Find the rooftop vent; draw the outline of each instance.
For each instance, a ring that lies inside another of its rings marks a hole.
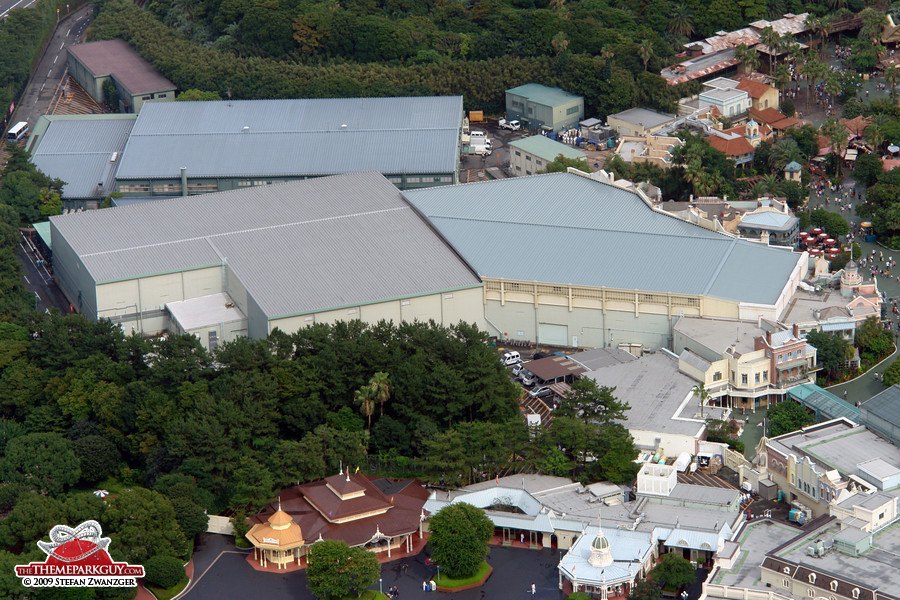
[[[110,157],[109,162],[116,162],[116,161],[118,157],[119,153],[117,150],[115,153],[114,151]]]
[[[341,126],[341,129],[345,129],[349,126],[345,123],[344,122]]]
[[[242,129],[242,133],[249,133],[250,129],[250,127],[248,126],[244,126]]]

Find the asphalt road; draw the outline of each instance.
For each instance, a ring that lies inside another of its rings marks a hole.
[[[37,0],[0,0],[0,18],[5,18],[8,14],[10,10],[17,8],[25,8],[33,5]]]
[[[44,54],[15,110],[11,123],[26,121],[32,128],[38,117],[48,113],[52,102],[66,74],[67,54],[66,47],[83,41],[85,29],[92,19],[90,8],[86,7],[76,11],[61,21],[48,45]],[[0,0],[0,3],[12,3],[18,0]]]
[[[42,312],[55,307],[64,313],[69,312],[70,307],[68,301],[59,289],[40,257],[23,237],[20,245],[18,256],[23,268],[23,284],[35,294],[35,308]]]

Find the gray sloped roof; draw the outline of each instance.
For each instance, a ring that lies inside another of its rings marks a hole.
[[[406,198],[425,215],[463,257],[483,277],[713,296],[736,301],[770,304],[776,302],[801,255],[717,233],[652,210],[635,193],[574,174],[558,173],[403,192]],[[517,240],[514,258],[510,256],[510,240]]]
[[[378,173],[367,172],[210,194],[52,217],[55,234],[64,236],[97,283],[226,263],[269,318],[481,285],[469,268],[404,200],[397,189]]]
[[[442,97],[214,101],[206,102],[154,102],[143,106],[127,144],[117,176],[121,180],[180,177],[180,167],[186,167],[189,177],[314,176],[373,170],[386,174],[454,172],[457,164],[462,107],[462,96]]]
[[[162,91],[175,90],[176,86],[169,80],[157,72],[150,63],[139,54],[126,42],[120,39],[109,40],[77,44],[69,47],[68,51],[79,59],[91,72],[95,77],[111,75],[134,95]]]
[[[113,190],[115,168],[119,163],[109,161],[115,152],[121,153],[134,123],[134,116],[111,115],[106,118],[95,118],[87,119],[50,117],[49,125],[33,152],[32,161],[42,172],[66,182],[63,191],[63,198],[103,198]]]
[[[861,408],[865,411],[873,414],[895,426],[900,426],[900,385],[895,384],[862,403]]]

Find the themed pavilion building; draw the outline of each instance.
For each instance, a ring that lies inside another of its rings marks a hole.
[[[623,529],[612,529],[605,531],[599,526],[586,527],[583,534],[562,558],[559,565],[559,586],[565,593],[584,592],[602,600],[625,598],[629,595],[636,580],[643,579],[656,563],[656,545],[651,535],[645,532]]]
[[[253,524],[246,537],[254,546],[254,557],[264,568],[270,563],[284,568],[294,561],[299,565],[313,543],[323,540],[342,540],[350,546],[360,546],[374,552],[385,552],[388,558],[397,549],[410,553],[416,540],[423,540],[422,522],[427,514],[423,509],[429,493],[415,480],[393,480],[360,474],[352,474],[348,471],[314,482],[296,486],[283,490],[278,501],[250,519]]]

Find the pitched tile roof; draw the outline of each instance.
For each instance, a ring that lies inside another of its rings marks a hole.
[[[717,135],[713,135],[706,138],[712,147],[723,152],[729,156],[739,156],[754,152],[754,148],[750,142],[742,136],[738,135],[729,139],[724,138]]]
[[[775,88],[761,82],[751,80],[751,79],[745,77],[741,79],[736,87],[740,90],[746,91],[752,98],[757,99],[762,97],[766,93]]]

